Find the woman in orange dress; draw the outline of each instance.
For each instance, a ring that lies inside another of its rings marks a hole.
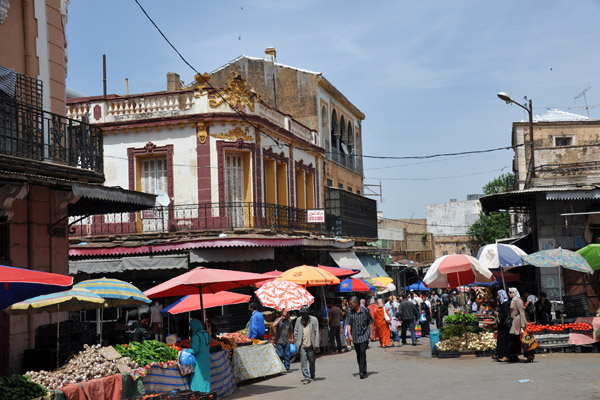
[[[382,299],[378,299],[377,303],[377,307],[374,312],[374,324],[377,328],[380,343],[381,347],[385,348],[390,346],[390,332],[388,322],[388,320],[391,320],[387,309],[384,305]]]
[[[370,314],[373,319],[375,316],[375,310],[377,309],[377,305],[375,302],[374,298],[372,298],[371,297],[369,306],[367,307]],[[371,324],[370,333],[370,341],[374,341],[378,340],[378,332],[376,327],[375,324]]]

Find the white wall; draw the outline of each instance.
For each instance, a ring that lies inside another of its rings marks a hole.
[[[427,223],[428,232],[436,236],[466,235],[469,227],[479,219],[479,214],[482,210],[481,204],[478,199],[477,200],[461,201],[426,205]]]

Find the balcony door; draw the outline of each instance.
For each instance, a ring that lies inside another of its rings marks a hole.
[[[168,193],[167,162],[166,157],[148,157],[146,158],[140,158],[140,165],[141,191],[147,193],[158,195]],[[169,213],[167,207],[150,210],[141,211],[143,232],[163,232],[167,230]]]
[[[240,153],[226,153],[225,158],[225,193],[226,197],[225,201],[228,203],[226,207],[229,224],[232,228],[243,228],[245,221],[250,217],[245,209],[244,204],[246,197],[245,189],[247,185],[244,158],[244,154]]]

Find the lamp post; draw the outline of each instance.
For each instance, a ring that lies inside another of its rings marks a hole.
[[[528,115],[529,123],[529,149],[530,155],[529,166],[527,171],[527,175],[525,185],[525,190],[530,185],[531,179],[535,177],[534,168],[535,168],[534,157],[534,149],[533,126],[533,116],[532,101],[530,98],[528,102],[528,107],[525,105],[519,103],[510,97],[512,96],[505,92],[501,92],[496,95],[508,104],[513,103],[527,111]]]

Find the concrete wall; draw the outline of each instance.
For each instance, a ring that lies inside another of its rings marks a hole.
[[[460,201],[426,205],[427,223],[427,231],[431,233],[435,236],[462,235],[466,235],[468,228],[479,219],[479,214],[482,210],[481,203],[477,200],[470,200],[468,201]]]
[[[22,200],[16,200],[13,204],[14,214],[10,222],[9,243],[12,266],[62,274],[68,274],[68,237],[63,238],[49,235],[48,226],[57,221],[62,216],[56,214],[56,206],[55,191],[47,187],[30,185],[29,192],[26,198]],[[42,313],[29,316],[10,316],[9,353],[9,373],[22,373],[23,359],[23,351],[35,346],[35,329],[38,325],[56,322],[56,314]],[[64,220],[57,225],[68,231],[67,222]],[[67,313],[62,313],[61,321],[67,317]]]

